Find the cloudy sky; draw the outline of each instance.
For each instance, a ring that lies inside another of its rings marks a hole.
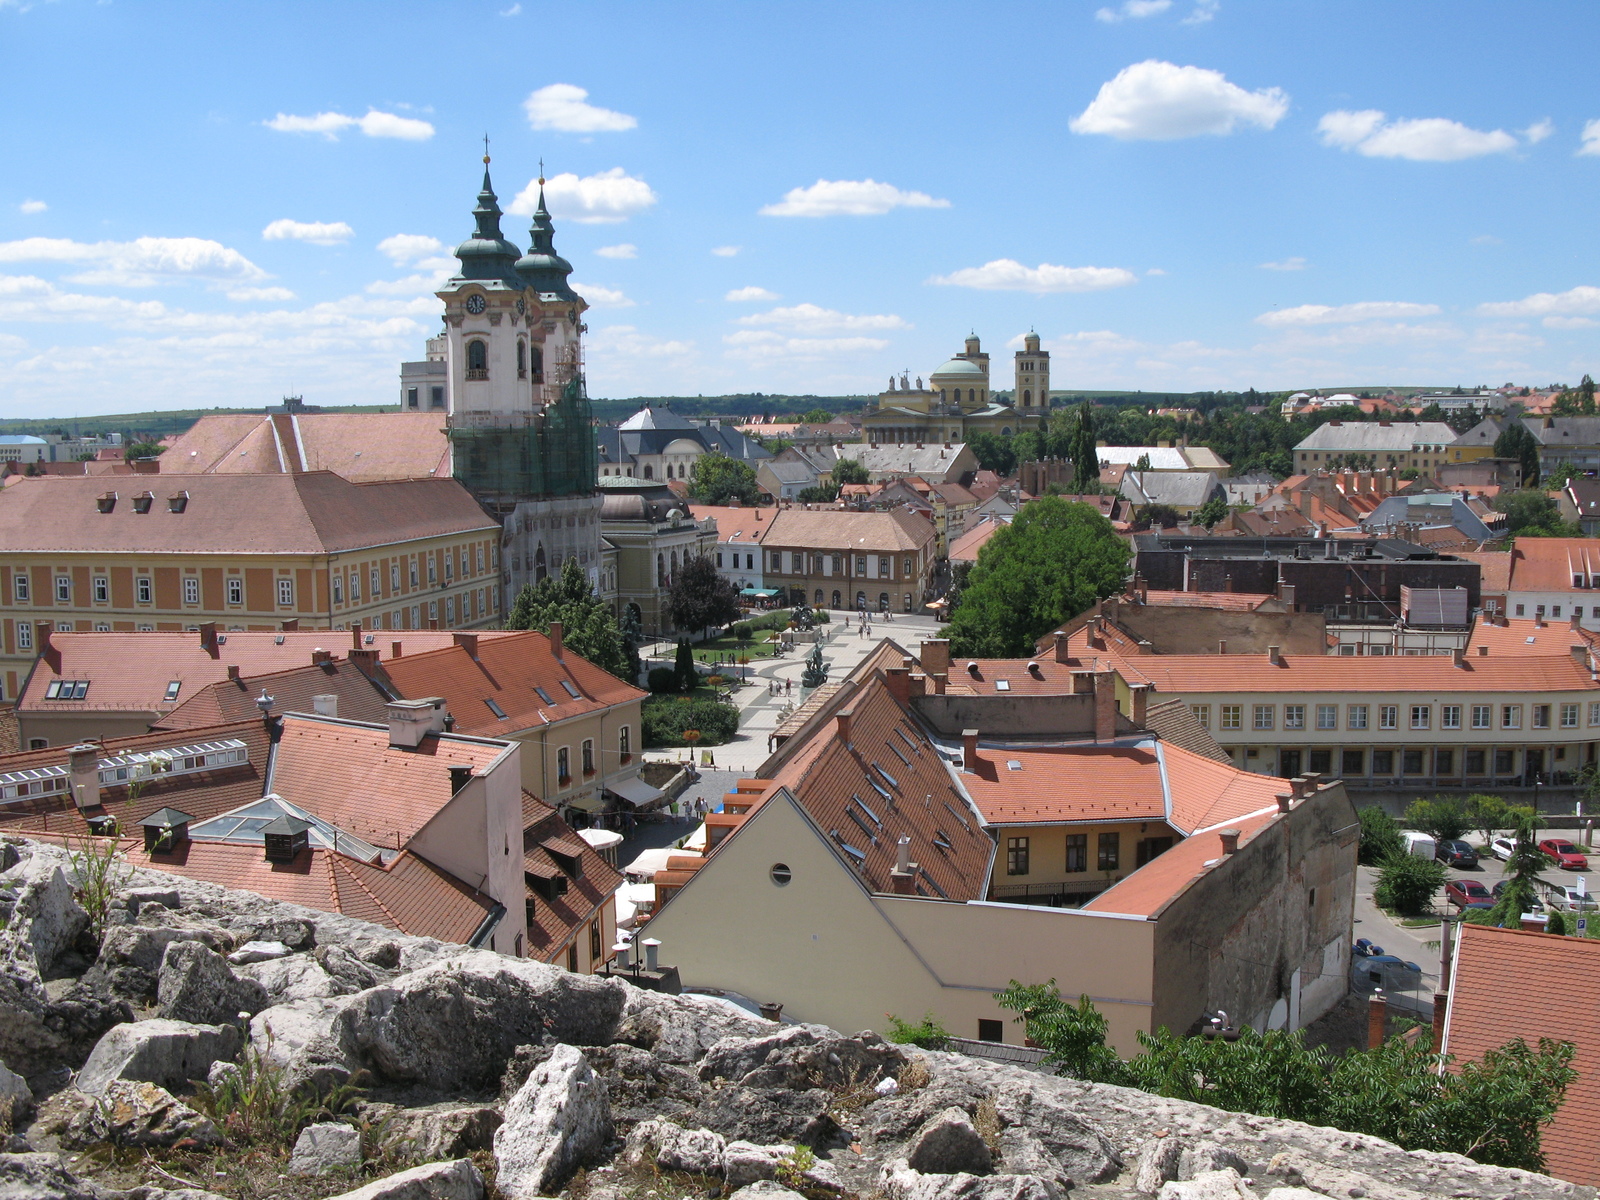
[[[1035,328],[1054,352],[1056,387],[1171,389],[1573,381],[1600,366],[1600,89],[1583,56],[1600,31],[1593,1],[1128,0],[1045,3],[547,4],[534,0],[245,4],[0,0],[0,416],[75,415],[165,407],[264,405],[293,390],[312,403],[393,403],[398,365],[438,328],[435,287],[468,229],[486,131],[509,237],[526,245],[532,183],[544,158],[558,242],[589,302],[590,394],[869,391],[900,370],[925,375],[973,329],[997,352]]]

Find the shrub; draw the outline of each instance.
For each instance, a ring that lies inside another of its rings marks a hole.
[[[748,622],[741,622],[734,625],[731,631],[734,638],[741,641],[747,641],[751,640],[754,632],[752,623]]]
[[[1472,816],[1462,802],[1452,797],[1438,796],[1433,800],[1416,799],[1406,810],[1405,819],[1408,825],[1439,840],[1459,840],[1473,828]]]
[[[669,693],[678,691],[678,672],[672,667],[657,667],[650,670],[647,677],[648,690],[653,693]]]
[[[1362,808],[1357,813],[1361,826],[1359,853],[1359,862],[1364,865],[1379,865],[1388,855],[1402,852],[1402,841],[1399,825],[1382,807],[1374,805]]]
[[[1432,910],[1435,895],[1445,882],[1447,868],[1439,861],[1402,853],[1393,853],[1383,860],[1373,898],[1382,907],[1391,909],[1402,915],[1424,915]]]
[[[680,640],[676,649],[675,670],[677,678],[678,690],[685,691],[691,690],[699,680],[692,651],[687,640]]]
[[[888,1040],[893,1043],[914,1045],[924,1049],[943,1050],[949,1048],[950,1034],[930,1011],[919,1023],[909,1023],[891,1014]]]
[[[737,732],[738,711],[730,705],[711,700],[683,698],[653,697],[645,703],[643,713],[643,730],[646,746],[686,746],[683,734],[688,729],[698,730],[702,735],[698,744],[707,746],[725,743]]]

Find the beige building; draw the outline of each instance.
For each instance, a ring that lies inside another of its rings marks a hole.
[[[6,699],[15,697],[40,644],[41,621],[60,631],[196,631],[208,621],[226,630],[277,629],[287,620],[307,628],[340,629],[360,621],[367,629],[391,631],[481,626],[498,619],[499,530],[458,483],[444,478],[354,484],[329,471],[294,474],[46,478],[19,481],[0,494],[0,675]]]
[[[964,350],[934,370],[925,387],[920,376],[913,386],[908,375],[890,378],[889,387],[862,416],[862,437],[864,442],[899,444],[962,442],[980,431],[1007,437],[1019,431],[1025,414],[1030,421],[1048,409],[1047,399],[1020,412],[1015,405],[998,401],[992,396],[989,355],[982,351],[979,337],[967,337]],[[1016,357],[1017,396],[1027,391],[1032,402],[1048,392],[1048,353],[1040,350],[1035,336],[1028,349]],[[1038,378],[1042,374],[1043,394]]]
[[[1399,472],[1408,469],[1430,474],[1449,462],[1463,460],[1451,454],[1458,435],[1443,422],[1394,422],[1383,420],[1370,422],[1330,421],[1318,427],[1294,448],[1295,472],[1300,475],[1343,468]]]
[[[688,501],[675,493],[665,482],[612,475],[598,481],[603,498],[601,510],[601,535],[616,554],[614,600],[619,616],[632,607],[642,630],[650,636],[664,636],[673,632],[664,610],[667,593],[680,566],[693,556],[716,553],[717,531],[713,519],[697,520],[691,513]]]
[[[1300,1028],[1344,994],[1355,878],[1356,821],[1342,786],[1262,780],[1161,738],[1136,721],[1144,693],[1105,671],[1080,671],[1080,689],[1046,704],[1022,702],[1002,691],[956,695],[943,672],[886,666],[899,652],[888,643],[820,704],[753,779],[742,781],[707,820],[708,855],[673,857],[657,876],[658,910],[645,929],[691,985],[731,989],[784,1006],[785,1015],[844,1028],[885,1028],[889,1014],[912,1020],[929,1013],[956,1036],[1018,1043],[1022,1031],[993,999],[1011,981],[1056,982],[1066,996],[1088,995],[1108,1021],[1112,1046],[1129,1054],[1141,1032],[1190,1030],[1221,1009],[1259,1028]]]
[[[766,588],[783,588],[792,602],[801,598],[816,607],[852,610],[914,612],[927,600],[936,552],[937,535],[930,521],[904,511],[870,512],[789,508],[773,517],[760,543],[766,567],[762,577]]]

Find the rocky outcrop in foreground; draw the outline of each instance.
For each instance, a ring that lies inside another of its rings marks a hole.
[[[74,895],[72,863],[55,846],[0,842],[0,1042],[0,1102],[17,1130],[0,1156],[0,1200],[206,1200],[212,1193],[178,1187],[110,1191],[60,1155],[107,1144],[226,1167],[242,1134],[238,1112],[206,1112],[193,1080],[220,1087],[248,1078],[364,1098],[303,1128],[276,1170],[318,1194],[365,1200],[483,1200],[486,1170],[507,1200],[566,1193],[573,1200],[673,1200],[719,1194],[750,1200],[880,1197],[884,1200],[1063,1200],[1067,1197],[1158,1197],[1162,1200],[1473,1197],[1591,1198],[1595,1190],[1520,1171],[1486,1167],[1455,1155],[1403,1151],[1388,1142],[888,1044],[873,1034],[763,1021],[714,996],[660,996],[623,983],[403,935],[344,918],[148,872],[121,879],[99,940]],[[216,1191],[229,1194],[228,1170],[210,1171]]]

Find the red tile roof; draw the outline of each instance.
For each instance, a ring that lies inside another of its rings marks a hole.
[[[1508,619],[1504,626],[1478,621],[1469,629],[1468,658],[1478,658],[1481,647],[1488,647],[1491,656],[1569,655],[1571,647],[1595,643],[1597,635],[1585,629],[1573,630],[1566,619],[1547,621],[1541,625],[1532,619]]]
[[[1223,856],[1222,841],[1216,830],[1185,838],[1084,905],[1085,911],[1123,914],[1153,918]],[[1241,846],[1272,821],[1271,815],[1231,822],[1228,827],[1241,831]]]
[[[210,684],[187,698],[152,727],[167,729],[179,729],[244,720],[261,715],[255,699],[264,692],[274,700],[273,713],[314,713],[314,696],[333,695],[337,701],[337,715],[350,721],[385,722],[387,701],[377,687],[349,660],[334,661]]]
[[[782,548],[793,547],[856,553],[892,553],[923,550],[934,542],[936,534],[931,522],[900,509],[878,512],[790,509],[779,512],[764,540],[764,544]]]
[[[381,662],[382,676],[399,696],[415,699],[437,696],[445,698],[458,732],[499,737],[641,699],[646,694],[568,650],[557,661],[547,635],[534,631],[521,631],[478,641],[476,658],[462,645]],[[506,715],[497,717],[487,703],[492,700]],[[562,683],[569,683],[579,694],[574,697]],[[534,690],[542,687],[549,702]]]
[[[1478,1059],[1516,1037],[1535,1047],[1540,1037],[1572,1042],[1578,1051],[1572,1065],[1578,1073],[1552,1123],[1541,1132],[1541,1144],[1549,1174],[1581,1185],[1600,1186],[1600,1144],[1593,1134],[1600,1117],[1600,1010],[1591,1000],[1600,990],[1600,941],[1463,923],[1459,929],[1444,1048],[1459,1063]]]
[[[450,455],[443,413],[390,413],[216,414],[205,416],[172,442],[160,459],[161,475],[224,474],[328,470],[354,482],[451,476]]]
[[[301,474],[157,476],[143,475],[114,480],[80,477],[23,479],[6,489],[0,509],[0,542],[10,552],[53,553],[69,546],[73,552],[207,554],[318,554],[341,553],[412,540],[473,532],[499,532],[464,488],[451,477],[356,484],[327,471]],[[98,499],[111,491],[118,497],[110,512],[101,512]],[[169,511],[169,497],[188,493],[182,512]],[[138,512],[134,497],[147,492],[153,497],[147,512]]]
[[[449,734],[426,737],[416,749],[391,748],[387,727],[373,728],[341,720],[293,715],[284,718],[270,783],[272,792],[380,848],[399,849],[449,803],[453,793],[449,766],[470,765],[481,775],[509,749],[502,743]]]
[[[950,544],[948,556],[952,562],[976,562],[983,547],[1005,523],[995,520],[986,520],[974,526]]]
[[[1512,551],[1461,551],[1456,556],[1479,563],[1480,567],[1480,589],[1483,594],[1503,594],[1511,587]]]
[[[758,545],[767,531],[771,528],[778,509],[774,507],[744,506],[719,506],[690,504],[690,512],[697,522],[710,517],[717,522],[717,541],[721,543],[738,542]]]
[[[529,897],[534,900],[533,919],[528,928],[528,955],[557,963],[580,930],[586,926],[599,908],[611,901],[623,877],[572,830],[553,808],[524,790],[523,797],[523,840],[525,873],[540,878],[552,878],[567,872],[549,852],[549,846],[566,844],[581,862],[581,875],[569,879],[567,892],[552,899],[529,890]],[[609,955],[609,945],[602,949]]]
[[[1274,597],[1270,594],[1190,591],[1173,591],[1150,589],[1145,594],[1144,603],[1149,606],[1172,607],[1191,607],[1221,609],[1236,611],[1253,611]]]
[[[1573,576],[1581,575],[1587,580],[1600,575],[1600,539],[1586,538],[1519,538],[1512,553],[1511,591],[1572,592],[1579,595],[1594,593],[1589,589],[1574,589]]]

